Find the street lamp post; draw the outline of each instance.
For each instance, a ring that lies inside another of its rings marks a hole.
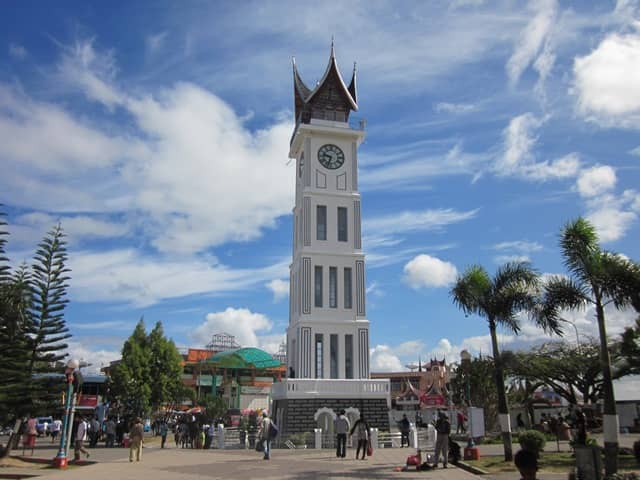
[[[79,366],[79,361],[75,359],[70,359],[67,363],[65,371],[65,379],[67,383],[67,391],[65,401],[65,413],[61,432],[60,445],[58,453],[54,459],[54,467],[61,468],[66,468],[68,463],[66,436],[71,434],[67,432],[69,426],[69,422],[72,406],[74,372]]]
[[[471,389],[470,385],[471,367],[471,355],[467,350],[463,350],[460,354],[461,362],[466,381],[465,385],[466,389],[467,409],[469,423],[469,427],[467,431],[468,440],[467,445],[464,451],[464,459],[466,460],[479,459],[479,451],[475,445],[473,437],[473,415],[471,409]]]

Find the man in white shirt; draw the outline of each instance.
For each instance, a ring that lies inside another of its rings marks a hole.
[[[81,452],[85,454],[87,459],[91,455],[84,447],[84,443],[88,437],[88,424],[85,419],[81,417],[77,428],[75,440],[74,457],[76,461],[80,459],[80,454]]]
[[[55,419],[52,424],[50,428],[51,432],[51,443],[53,443],[56,441],[57,437],[61,430],[62,425],[62,421],[58,419]]]

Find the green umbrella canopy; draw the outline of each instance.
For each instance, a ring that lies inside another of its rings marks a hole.
[[[243,369],[254,368],[258,369],[273,368],[279,367],[281,363],[273,358],[270,354],[257,348],[248,347],[220,352],[214,355],[208,359],[201,362],[203,364],[215,366],[221,368],[230,368]]]

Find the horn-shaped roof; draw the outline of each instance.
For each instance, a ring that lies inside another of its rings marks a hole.
[[[344,102],[344,109],[358,111],[357,101],[356,74],[355,62],[351,80],[348,86],[345,83],[337,65],[333,43],[332,42],[330,58],[326,69],[323,75],[314,88],[310,89],[303,81],[298,71],[294,57],[292,62],[293,70],[295,113],[297,120],[302,110],[308,110],[308,106],[312,104],[318,93],[322,91],[324,87],[337,89]]]

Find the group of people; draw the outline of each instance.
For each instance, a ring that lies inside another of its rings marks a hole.
[[[62,427],[62,421],[58,419],[53,420],[52,423],[44,422],[41,427],[41,431],[38,431],[37,420],[35,417],[28,417],[22,420],[21,429],[23,452],[24,456],[26,449],[31,449],[31,455],[33,455],[37,437],[41,434],[45,436],[50,436],[51,440],[53,444],[57,439]]]
[[[369,454],[371,430],[369,425],[362,413],[357,421],[351,426],[350,422],[343,408],[338,414],[334,420],[334,430],[336,434],[336,456],[339,458],[346,458],[346,448],[347,434],[356,439],[357,443],[356,455],[355,458],[365,460],[368,453]]]
[[[109,447],[113,447],[119,434],[124,437],[126,425],[123,421],[116,422],[113,418],[108,418],[102,426],[96,417],[87,419],[81,416],[75,420],[72,432],[72,437],[74,440],[74,460],[80,460],[82,453],[89,459],[90,453],[85,447],[85,442],[89,442],[89,448],[95,448],[103,432],[106,437],[105,446]],[[129,458],[130,462],[136,461],[140,461],[142,454],[144,428],[140,418],[136,418],[128,425],[128,429]],[[122,443],[123,437],[118,443]],[[121,428],[117,427],[121,424]]]

